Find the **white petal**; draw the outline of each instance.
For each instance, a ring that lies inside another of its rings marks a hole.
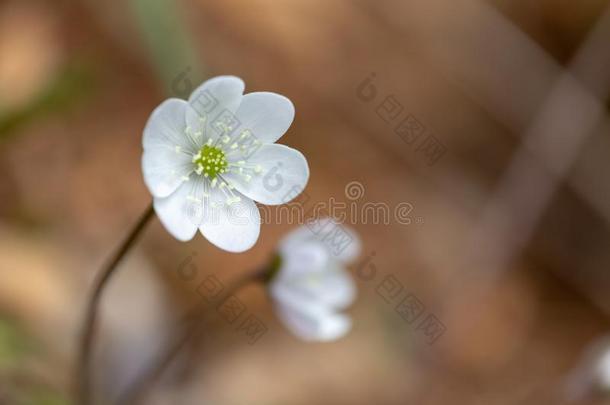
[[[203,209],[202,196],[203,184],[200,179],[196,178],[182,184],[176,191],[167,197],[163,198],[154,198],[154,208],[161,222],[171,235],[181,241],[187,241],[193,238],[196,233],[199,224],[201,213]]]
[[[323,282],[325,289],[323,293],[325,302],[335,308],[340,309],[344,309],[353,303],[356,297],[357,290],[355,282],[351,274],[344,269],[337,267],[335,270],[326,274],[326,278]]]
[[[254,202],[246,197],[239,194],[235,193],[242,201],[226,204],[226,197],[217,187],[210,190],[210,203],[206,205],[206,210],[199,228],[202,234],[212,243],[222,249],[232,252],[242,252],[251,248],[257,240],[260,232],[260,214],[258,208]]]
[[[337,340],[343,337],[351,330],[352,322],[350,318],[343,314],[332,313],[324,318],[319,328],[317,339],[318,341],[329,342]]]
[[[334,259],[346,264],[351,262],[359,256],[361,249],[361,243],[359,238],[355,231],[349,227],[331,218],[318,218],[299,227],[287,235],[280,241],[279,248],[283,255],[289,254],[290,251],[298,248],[302,243],[314,241],[325,247]]]
[[[237,110],[242,100],[245,87],[243,80],[235,76],[217,76],[206,81],[195,90],[193,92],[189,98],[189,102],[196,110],[201,112],[212,106],[220,106],[228,109],[233,112]],[[209,100],[207,96],[211,96],[214,98]],[[210,105],[205,101],[211,101]]]
[[[243,177],[232,171],[225,176],[241,193],[258,202],[268,205],[275,205],[287,203],[298,195],[306,186],[309,176],[309,168],[305,157],[296,150],[280,144],[268,144],[260,147],[247,161],[247,165],[255,167],[260,165],[261,173],[253,174],[250,181],[246,181]]]
[[[176,190],[182,183],[185,176],[188,176],[193,167],[190,156],[182,151],[161,146],[155,146],[145,149],[142,158],[142,170],[145,183],[151,193],[155,197],[166,197]]]
[[[314,300],[322,305],[331,307],[337,309],[344,309],[353,303],[356,295],[356,286],[351,276],[343,268],[335,267],[321,272],[312,272],[308,274],[301,274],[293,279],[284,283],[291,288],[293,295]]]
[[[206,81],[193,92],[189,98],[189,102],[190,108],[186,111],[187,123],[194,133],[202,132],[207,141],[208,138],[216,139],[220,133],[217,124],[224,119],[234,123],[236,129],[239,125],[235,114],[242,101],[245,84],[240,78],[233,76],[218,76]]]
[[[244,129],[249,129],[256,138],[263,143],[273,143],[279,139],[289,128],[294,118],[295,110],[291,101],[287,98],[278,94],[267,92],[253,92],[245,95],[236,113],[238,119]]]
[[[173,98],[165,101],[154,110],[149,118],[144,130],[142,143],[145,150],[154,147],[164,147],[169,149],[173,149],[177,146],[187,151],[191,151],[195,150],[195,146],[185,134],[186,124],[186,110],[188,105],[186,101]]]
[[[324,316],[316,318],[311,318],[309,313],[288,309],[279,308],[278,315],[288,329],[295,335],[303,340],[307,341],[328,342],[337,340],[346,335],[351,328],[351,321],[347,316],[340,314],[328,314]]]
[[[306,275],[315,272],[320,272],[325,271],[329,264],[330,257],[328,251],[318,243],[306,241],[292,249],[281,252],[281,267],[275,279],[279,281],[287,280],[291,280],[301,275]]]
[[[342,314],[334,314],[329,308],[310,302],[297,299],[288,292],[284,292],[280,289],[276,289],[274,297],[276,300],[276,310],[280,318],[288,329],[297,336],[302,339],[308,341],[332,341],[340,338],[346,334],[351,328],[351,320],[346,316]]]
[[[282,284],[279,288],[290,290],[293,297],[306,301],[314,302],[337,309],[344,309],[354,301],[356,293],[356,288],[354,280],[338,261],[334,260],[323,246],[314,241],[308,241],[282,254],[282,262],[280,270],[271,283],[276,284]]]

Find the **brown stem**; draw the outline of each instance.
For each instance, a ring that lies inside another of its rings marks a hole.
[[[120,395],[117,401],[117,405],[136,405],[144,400],[147,393],[162,375],[164,371],[172,362],[190,340],[195,338],[203,332],[205,323],[203,321],[211,309],[216,308],[223,303],[241,288],[250,282],[259,281],[264,281],[264,276],[267,271],[266,269],[245,275],[239,279],[216,300],[212,303],[204,302],[194,308],[185,316],[183,322],[184,326],[184,333],[176,338],[168,349],[156,358],[151,366],[147,368],[127,390]]]
[[[77,404],[84,405],[90,404],[91,398],[91,375],[90,364],[99,306],[102,294],[109,281],[116,270],[118,264],[131,247],[154,214],[152,201],[142,215],[137,223],[132,229],[129,235],[99,273],[96,277],[92,293],[87,304],[86,312],[80,340],[80,344],[77,362],[76,387],[76,394]]]

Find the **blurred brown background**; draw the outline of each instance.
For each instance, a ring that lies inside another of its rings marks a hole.
[[[185,98],[204,78],[230,73],[244,78],[248,92],[263,90],[286,94],[296,105],[296,120],[281,142],[304,152],[312,172],[306,191],[311,200],[412,205],[409,225],[393,219],[386,224],[347,220],[363,239],[362,265],[377,270],[372,281],[358,276],[359,297],[353,309],[354,329],[346,338],[332,344],[306,344],[294,339],[276,319],[262,289],[253,285],[238,295],[269,329],[254,345],[219,317],[211,323],[205,339],[189,348],[148,397],[153,404],[449,404],[568,404],[573,380],[580,384],[583,352],[607,333],[610,310],[608,264],[610,210],[608,96],[610,89],[610,24],[607,1],[526,0],[390,1],[222,0],[36,1],[8,0],[0,2],[0,382],[0,404],[68,404],[76,338],[86,296],[95,272],[151,200],[140,173],[141,132],[151,110],[168,96]],[[177,242],[154,220],[104,299],[104,316],[96,360],[96,387],[101,403],[109,403],[172,333],[181,313],[197,300],[196,287],[210,273],[225,281],[264,264],[278,239],[295,226],[285,222],[263,224],[259,241],[251,251],[237,255],[222,252],[199,236],[187,244]],[[433,344],[418,322],[406,323],[382,294],[390,276],[422,303],[447,329]],[[610,403],[599,390],[588,387],[574,403],[593,404]],[[194,280],[186,283],[177,271],[188,256],[198,271]],[[407,116],[417,126],[418,141],[395,128]],[[346,186],[355,180],[363,193],[357,200],[346,194]],[[363,98],[364,80],[374,99]],[[437,149],[423,147],[427,138]]]

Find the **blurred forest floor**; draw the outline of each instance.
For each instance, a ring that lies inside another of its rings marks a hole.
[[[0,403],[58,404],[67,402],[76,337],[87,291],[95,271],[150,201],[140,171],[142,129],[152,109],[168,96],[184,97],[204,78],[224,73],[243,77],[248,91],[273,91],[287,96],[296,104],[296,122],[280,141],[305,153],[312,173],[306,192],[312,202],[383,203],[390,207],[411,203],[410,224],[347,222],[363,236],[362,258],[378,270],[373,280],[358,279],[360,297],[352,310],[355,328],[345,340],[327,345],[305,345],[283,331],[260,287],[247,288],[239,297],[270,329],[254,346],[221,319],[212,323],[205,341],[192,346],[155,392],[153,403],[291,404],[516,404],[559,403],[567,373],[578,363],[584,348],[608,331],[608,229],[607,126],[594,130],[542,216],[531,241],[486,289],[479,284],[487,269],[475,263],[465,268],[463,258],[487,247],[471,247],[466,241],[539,107],[608,4],[604,1],[379,1],[183,0],[111,2],[13,0],[0,3],[0,292]],[[196,284],[212,273],[227,281],[266,262],[282,234],[295,225],[284,222],[263,224],[259,243],[246,254],[232,255],[214,248],[200,236],[185,245],[173,240],[155,220],[128,259],[107,297],[97,360],[97,389],[106,400],[128,385],[138,370],[172,332],[177,318],[196,301]],[[405,322],[379,292],[389,276],[394,278],[446,326],[446,332],[431,346],[417,325]],[[402,106],[398,120],[411,116],[447,150],[436,162],[394,132],[397,121],[386,122],[378,107],[390,95]],[[197,279],[186,284],[176,272],[187,257],[194,257]],[[377,91],[374,101],[365,101],[358,89],[367,78]],[[345,190],[352,181],[361,185],[363,194],[354,200]]]

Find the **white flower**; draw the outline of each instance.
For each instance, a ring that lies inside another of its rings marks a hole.
[[[606,392],[610,391],[610,348],[606,348],[606,350],[601,356],[596,366],[596,373],[599,387]]]
[[[258,238],[260,230],[260,214],[254,201],[269,205],[282,204],[295,197],[306,185],[309,175],[309,169],[305,158],[300,152],[275,142],[287,131],[294,118],[294,108],[289,99],[275,93],[257,92],[244,95],[244,84],[241,79],[231,76],[220,76],[206,81],[192,93],[188,101],[173,98],[165,101],[153,111],[144,130],[142,165],[144,180],[154,199],[154,208],[163,225],[177,239],[183,241],[192,240],[198,229],[210,242],[227,251],[240,252],[251,248]]]
[[[287,328],[300,338],[309,341],[330,341],[338,339],[345,335],[351,328],[351,318],[339,312],[354,302],[356,291],[355,283],[344,266],[357,257],[360,250],[360,243],[354,232],[327,218],[318,221],[314,226],[302,226],[289,234],[280,242],[278,261],[271,277],[269,288],[270,294],[275,304],[276,312]]]
[[[603,336],[592,343],[585,349],[578,364],[570,371],[566,377],[564,388],[567,402],[578,402],[590,396],[595,396],[599,395],[606,396],[610,393],[610,337]]]

